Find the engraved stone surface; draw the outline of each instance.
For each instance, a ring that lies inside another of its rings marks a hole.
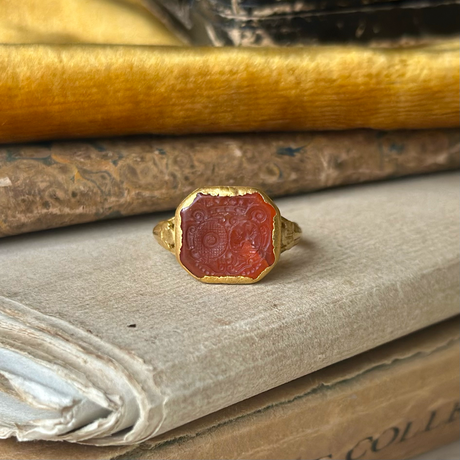
[[[182,263],[191,273],[200,278],[207,276],[243,276],[255,279],[268,267],[275,263],[275,258],[272,235],[276,211],[274,207],[265,201],[259,193],[253,193],[235,197],[225,196],[213,196],[199,193],[192,204],[188,207],[181,210],[182,243],[180,253],[180,259]]]

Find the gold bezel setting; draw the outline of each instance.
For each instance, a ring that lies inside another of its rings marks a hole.
[[[184,269],[192,276],[196,279],[205,283],[218,284],[250,284],[258,282],[270,272],[278,262],[281,251],[281,217],[279,209],[271,199],[262,191],[252,187],[240,186],[217,186],[213,187],[206,187],[197,189],[185,198],[176,209],[174,230],[175,234],[174,238],[175,242],[174,247],[174,252],[177,260]],[[181,211],[189,207],[194,201],[198,194],[227,197],[241,196],[255,193],[259,194],[265,202],[273,207],[276,213],[273,219],[272,241],[275,260],[272,264],[263,270],[255,279],[247,276],[220,276],[206,275],[202,277],[198,277],[192,273],[185,267],[180,258],[180,253],[182,245]]]

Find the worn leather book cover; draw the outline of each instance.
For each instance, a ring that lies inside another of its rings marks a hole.
[[[171,0],[144,0],[145,4],[164,17],[170,14],[176,19],[176,29],[188,35],[191,42],[195,44],[211,44],[215,46],[287,46],[334,42],[344,42],[379,43],[416,41],[439,36],[441,37],[460,33],[460,3],[456,0],[341,0],[310,0],[290,1],[268,0],[203,0],[193,1]]]
[[[459,394],[459,321],[457,317],[408,336],[281,386],[186,425],[140,445],[99,448],[63,443],[38,442],[20,443],[12,439],[0,441],[0,460],[124,460],[243,459],[342,460],[407,459],[459,438]]]
[[[17,437],[23,442],[37,440],[70,441],[95,445],[124,446],[155,438],[175,428],[413,332],[459,314],[459,173],[448,172],[324,191],[276,200],[283,216],[298,223],[304,231],[299,245],[284,253],[276,268],[259,283],[251,285],[210,285],[199,282],[185,272],[172,255],[153,240],[152,227],[172,214],[128,218],[5,238],[0,247],[0,438]],[[385,423],[364,436],[376,436],[389,426]]]
[[[171,137],[148,136],[129,138],[9,145],[0,146],[0,237],[110,218],[174,209],[184,197],[197,188],[210,185],[249,185],[265,190],[271,197],[293,194],[343,185],[453,169],[460,167],[460,133],[454,129],[394,132],[365,130],[337,132],[284,133]]]

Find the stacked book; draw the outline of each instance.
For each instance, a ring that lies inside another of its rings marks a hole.
[[[289,48],[215,48],[173,47],[179,42],[137,2],[107,2],[103,11],[90,2],[44,1],[41,8],[5,2],[5,15],[17,30],[0,23],[0,102],[0,346],[0,458],[34,459],[332,458],[407,458],[458,438],[459,422],[459,189],[459,47],[450,40],[415,47],[375,48],[350,45]],[[195,188],[211,185],[250,185],[273,195],[283,215],[303,227],[303,239],[262,282],[250,286],[204,285],[187,276],[168,253],[153,241],[152,230]],[[88,33],[78,27],[91,17]],[[109,25],[122,24],[118,36]]]
[[[258,0],[144,0],[145,4],[176,29],[177,33],[194,43],[216,45],[257,46],[290,45],[332,42],[389,43],[394,45],[409,42],[418,43],[435,37],[458,34],[460,25],[458,18],[460,11],[460,3],[456,0]]]

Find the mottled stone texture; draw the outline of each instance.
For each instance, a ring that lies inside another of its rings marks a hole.
[[[264,190],[272,196],[292,194],[341,185],[458,168],[460,164],[460,135],[456,129],[443,130],[399,131],[386,132],[367,130],[329,132],[171,137],[156,137],[152,136],[71,142],[56,142],[0,146],[0,237],[116,217],[174,209],[187,194],[200,187],[218,184],[229,185],[249,185]]]
[[[275,262],[275,257],[273,243],[273,234],[274,218],[276,211],[273,206],[264,201],[263,197],[258,193],[247,194],[242,196],[228,197],[211,196],[199,193],[191,205],[181,210],[181,223],[182,237],[180,253],[180,259],[183,265],[194,275],[200,278],[207,276],[243,276],[255,279],[267,268]]]

